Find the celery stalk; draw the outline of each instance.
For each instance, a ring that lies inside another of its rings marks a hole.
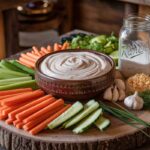
[[[28,76],[29,77],[20,77],[7,79],[0,80],[0,86],[5,85],[6,85],[19,82],[32,80],[32,77]]]
[[[10,75],[18,77],[22,77],[29,76],[28,74],[19,72],[6,69],[0,68],[0,72],[1,76],[4,75],[5,76]]]
[[[0,90],[6,90],[20,88],[24,88],[31,87],[33,89],[38,89],[38,87],[35,80],[31,80],[29,81],[25,81],[11,84],[7,85],[0,86]]]

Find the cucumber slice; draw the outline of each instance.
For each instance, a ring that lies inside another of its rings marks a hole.
[[[93,104],[86,108],[80,113],[76,116],[72,118],[72,119],[67,122],[69,123],[66,123],[64,127],[67,128],[68,128],[76,124],[84,118],[88,116],[90,114],[97,109],[98,109],[99,105],[99,103],[98,102],[94,102]],[[90,101],[89,103],[91,103]],[[88,103],[87,104],[88,106]]]
[[[77,134],[80,133],[81,133],[87,130],[98,118],[101,114],[102,113],[102,109],[100,108],[98,109],[91,114],[82,121],[81,121],[79,125],[77,125],[77,127],[73,129],[73,132]]]
[[[2,68],[7,69],[14,71],[25,73],[23,70],[17,67],[7,60],[1,60],[0,65]]]
[[[12,64],[26,72],[31,75],[34,76],[35,72],[34,70],[27,67],[21,64],[14,60],[10,62],[12,63]]]
[[[97,119],[99,120],[96,120],[95,124],[98,129],[102,131],[107,128],[110,124],[110,120],[102,116],[101,116]]]
[[[49,124],[48,123],[48,128],[51,129],[55,128],[62,124],[69,119],[78,113],[83,109],[83,107],[82,102],[81,104],[78,100],[77,102],[73,104],[70,108],[58,117]]]

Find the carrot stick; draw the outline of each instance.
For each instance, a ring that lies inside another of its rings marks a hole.
[[[62,49],[60,48],[58,43],[55,43],[54,46],[54,51],[58,51]]]
[[[13,119],[9,119],[9,117],[5,122],[8,124],[12,124],[14,120]]]
[[[36,91],[20,94],[22,95],[18,95],[11,97],[7,98],[1,102],[2,105],[11,106],[15,106],[24,102],[29,102],[33,99],[37,98],[44,95],[44,91],[40,90],[34,90]]]
[[[34,46],[32,48],[36,55],[37,54],[38,56],[42,56],[41,55],[39,52],[38,48]]]
[[[38,57],[35,53],[31,53],[27,52],[26,55],[36,60],[37,60],[41,57],[39,55]],[[33,50],[33,52],[34,52],[34,51]]]
[[[19,61],[26,65],[27,63],[27,65],[32,67],[33,69],[35,67],[35,63],[32,62],[27,60],[28,59],[25,59],[21,57],[20,56]]]
[[[26,123],[35,119],[42,116],[43,115],[48,112],[51,112],[52,110],[57,108],[63,105],[64,105],[64,100],[60,99],[58,100],[44,108],[35,113],[23,120],[24,123]]]
[[[17,114],[27,109],[32,107],[37,104],[47,99],[53,97],[51,95],[47,95],[42,97],[38,99],[36,99],[36,100],[25,105],[19,108],[8,114],[9,118],[15,119],[16,117],[15,118],[16,114]]]
[[[15,125],[16,128],[21,129],[23,127],[24,123],[23,122],[19,122],[19,123]]]
[[[68,42],[65,42],[62,47],[61,50],[67,49],[68,47]]]
[[[40,50],[40,54],[43,56],[46,55],[45,52],[41,51]]]
[[[35,105],[32,107],[21,112],[16,115],[16,117],[18,120],[22,120],[26,118],[36,112],[42,109],[48,105],[54,102],[56,100],[54,99],[56,98],[52,97],[48,99],[36,105]]]
[[[36,126],[38,124],[42,122],[48,118],[55,113],[56,113],[65,106],[61,106],[59,107],[58,108],[53,110],[50,112],[48,112],[41,116],[41,117],[31,121],[25,124],[23,127],[24,130],[28,131],[32,128]]]
[[[47,47],[47,50],[50,54],[52,52],[52,48],[49,44]]]
[[[18,120],[11,119],[14,120],[13,123],[14,126],[17,126],[15,125],[21,122]]]
[[[45,53],[46,54],[48,54],[49,53],[45,47],[41,47],[41,51]]]
[[[30,130],[29,129],[29,133],[35,135],[36,134],[45,128],[48,124],[59,116],[68,109],[71,105],[69,104],[67,105],[59,111],[53,115],[51,116],[47,119],[39,124],[35,127]]]
[[[2,115],[0,112],[0,120],[6,119],[8,116],[6,115]]]
[[[7,107],[3,109],[2,110],[2,115],[7,115],[13,111],[29,103],[30,102],[25,102],[25,103],[15,106],[11,107]]]
[[[36,62],[36,60],[27,55],[22,53],[21,56],[23,58],[34,63]]]
[[[25,92],[32,91],[32,88],[19,88],[21,89],[16,89],[10,90],[0,91],[0,97],[3,96],[7,95],[20,93]]]
[[[17,62],[29,68],[33,68],[31,66],[22,62],[18,60],[16,60]]]

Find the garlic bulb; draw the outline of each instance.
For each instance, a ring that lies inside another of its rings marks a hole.
[[[138,92],[135,92],[134,95],[129,96],[125,98],[124,103],[125,105],[131,109],[138,110],[142,109],[143,107],[144,102],[142,98],[138,96]]]

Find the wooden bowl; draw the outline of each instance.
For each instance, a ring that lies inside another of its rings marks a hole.
[[[108,56],[104,54],[91,50],[79,50],[73,49],[75,50],[66,50],[52,53],[44,56],[39,59],[36,64],[36,69],[35,78],[39,87],[43,89],[46,93],[49,93],[55,96],[56,97],[60,97],[69,100],[88,100],[92,98],[94,98],[100,95],[101,92],[112,84],[114,80],[114,75],[115,65],[113,60]],[[97,55],[105,57],[106,60],[110,62],[111,66],[111,68],[106,74],[98,76],[98,77],[90,79],[84,80],[67,80],[59,79],[52,77],[46,75],[42,73],[40,69],[40,65],[43,60],[50,55],[52,55],[58,53],[63,53],[65,52],[88,52],[93,53]]]

